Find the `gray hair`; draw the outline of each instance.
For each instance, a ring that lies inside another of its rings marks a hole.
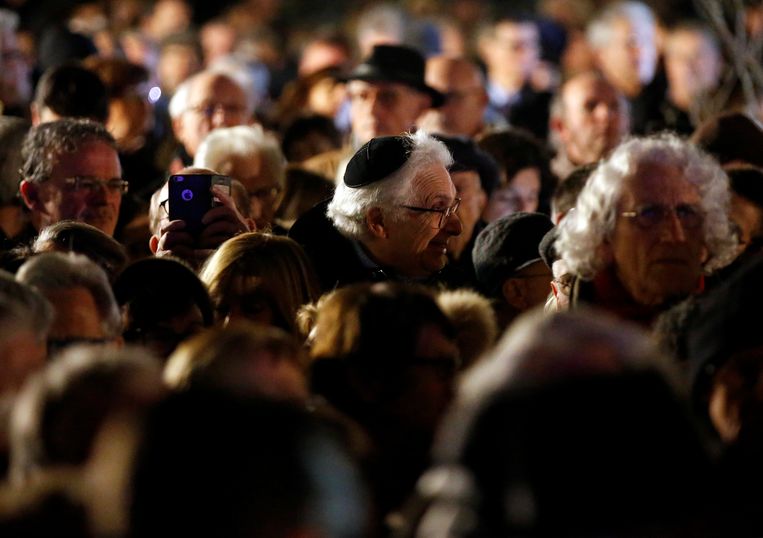
[[[621,19],[627,19],[632,25],[647,24],[652,27],[656,27],[656,19],[651,9],[645,4],[639,1],[632,1],[627,1],[612,3],[605,9],[593,20],[589,24],[586,30],[586,34],[587,40],[593,49],[600,49],[608,46],[612,37],[613,25],[614,21]]]
[[[16,276],[18,281],[36,288],[44,294],[49,290],[67,289],[77,287],[84,287],[89,291],[95,302],[101,321],[102,328],[107,337],[115,338],[121,335],[122,329],[122,322],[119,309],[105,271],[94,262],[83,255],[71,253],[48,252],[37,255],[26,261],[19,269]]]
[[[22,178],[28,181],[38,183],[48,180],[59,157],[63,154],[70,154],[78,152],[85,144],[96,141],[105,143],[117,151],[116,141],[102,124],[90,120],[82,119],[67,118],[45,123],[36,126],[31,129],[24,140],[21,152],[23,163],[21,171]]]
[[[729,192],[729,181],[725,173],[714,159],[691,143],[673,134],[664,133],[647,137],[633,138],[620,145],[609,158],[599,164],[578,197],[575,210],[567,215],[560,224],[556,248],[570,271],[584,279],[590,279],[603,268],[604,263],[599,254],[599,248],[607,237],[615,228],[618,206],[626,179],[633,177],[639,166],[648,163],[674,166],[682,170],[687,181],[697,187],[701,200],[700,205],[705,215],[703,224],[704,242],[709,255],[704,265],[705,272],[709,273],[724,266],[733,259],[736,249],[728,218]]]
[[[413,143],[409,158],[402,167],[384,179],[360,188],[348,188],[343,181],[338,183],[332,200],[328,207],[327,214],[339,231],[347,237],[359,240],[367,237],[366,212],[373,207],[380,207],[391,211],[396,204],[409,203],[412,195],[412,181],[421,167],[436,163],[448,167],[452,164],[453,160],[445,145],[423,131],[404,135]],[[397,213],[390,213],[394,217]]]
[[[53,308],[44,296],[31,287],[15,280],[14,275],[5,271],[0,270],[0,341],[4,341],[15,334],[21,329],[30,330],[40,342],[45,340],[53,318]]]
[[[238,126],[226,128],[220,128],[213,131],[206,137],[198,149],[193,163],[194,167],[207,168],[220,171],[233,157],[247,157],[257,153],[262,159],[262,166],[267,175],[276,179],[279,185],[284,186],[286,161],[281,150],[278,140],[272,134],[268,133],[259,125],[252,126]]]

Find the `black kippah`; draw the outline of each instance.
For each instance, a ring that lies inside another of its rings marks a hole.
[[[386,136],[372,139],[361,147],[350,160],[346,168],[344,176],[344,184],[351,188],[356,188],[368,185],[385,178],[401,168],[409,158],[412,144],[409,138],[402,136]]]

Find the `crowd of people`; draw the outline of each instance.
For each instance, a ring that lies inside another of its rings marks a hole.
[[[760,536],[763,435],[763,335],[755,317],[763,292],[763,93],[755,89],[759,73],[744,71],[763,35],[763,2],[746,1],[733,26],[690,9],[635,0],[338,2],[332,7],[297,1],[116,0],[59,2],[6,1],[0,11],[0,534],[4,536],[130,537],[202,534],[233,537]]]

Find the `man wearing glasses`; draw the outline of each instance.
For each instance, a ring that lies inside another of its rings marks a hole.
[[[297,221],[289,235],[302,244],[313,260],[324,289],[328,290],[354,282],[389,280],[431,282],[447,263],[447,252],[450,240],[461,233],[462,225],[457,213],[460,200],[447,170],[453,160],[443,144],[422,131],[412,135],[376,137],[360,148],[349,162],[342,182],[338,185],[331,203],[319,205]]]
[[[31,212],[31,223],[37,232],[47,226],[62,220],[73,220],[93,225],[108,235],[113,236],[119,214],[122,195],[127,192],[128,184],[122,178],[122,172],[114,139],[101,124],[87,120],[73,119],[63,119],[36,126],[29,131],[22,148],[22,179],[19,189],[24,202]]]
[[[716,161],[691,144],[673,135],[659,135],[633,139],[619,146],[610,157],[599,165],[580,194],[575,207],[560,224],[556,248],[573,277],[570,294],[570,305],[589,303],[610,310],[621,317],[647,325],[663,310],[674,302],[703,289],[704,276],[724,266],[733,259],[736,249],[727,214],[729,199],[728,178]]]
[[[179,156],[170,166],[170,173],[177,173],[179,169],[191,165],[199,147],[209,133],[218,128],[252,124],[253,105],[243,86],[231,76],[215,70],[205,70],[189,78],[178,87],[169,105],[169,111],[175,136],[180,143]]]

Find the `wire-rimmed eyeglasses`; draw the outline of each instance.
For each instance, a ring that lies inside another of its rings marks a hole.
[[[400,205],[400,207],[413,211],[425,213],[435,213],[440,214],[435,227],[440,230],[445,224],[450,216],[456,213],[459,207],[461,200],[460,198],[455,198],[454,202],[450,207],[442,208],[428,208],[416,206],[404,205]]]
[[[620,215],[627,218],[632,218],[637,226],[646,229],[656,226],[664,222],[671,214],[675,214],[684,229],[696,229],[700,227],[704,220],[704,213],[699,207],[691,204],[679,204],[675,206],[670,206],[658,204],[652,204],[639,207],[632,211],[621,212]]]

